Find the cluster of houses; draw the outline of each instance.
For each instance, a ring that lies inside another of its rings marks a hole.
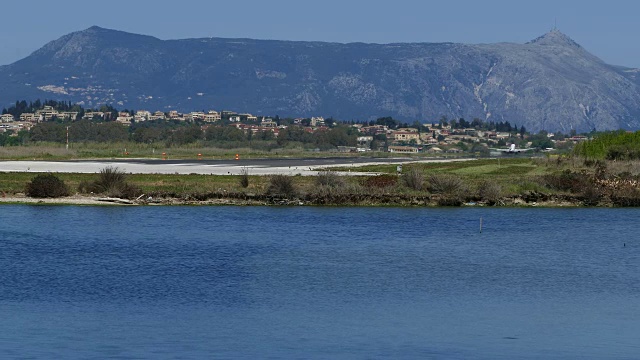
[[[22,113],[17,120],[12,114],[4,114],[0,115],[0,132],[12,131],[16,133],[21,130],[29,130],[37,123],[49,121],[56,119],[62,119],[74,121],[78,119],[79,112],[63,112],[56,110],[51,106],[44,106],[43,108],[38,110],[34,113]]]
[[[416,153],[421,151],[433,153],[447,152],[452,153],[464,151],[455,145],[461,142],[494,145],[502,140],[506,141],[514,135],[507,132],[484,131],[473,128],[463,129],[453,129],[449,126],[435,125],[427,125],[421,129],[409,128],[391,129],[384,125],[353,124],[359,133],[356,147],[339,147],[339,151],[350,152],[362,152],[374,150],[384,150],[394,153]],[[111,120],[128,127],[133,123],[157,120],[172,120],[188,122],[202,122],[206,123],[203,127],[212,126],[224,119],[233,126],[247,133],[271,132],[275,138],[286,125],[280,125],[271,118],[262,117],[261,119],[249,113],[238,113],[230,111],[217,111],[181,113],[174,111],[167,112],[139,110],[134,113],[120,111],[115,119],[111,118],[111,112],[86,111],[81,119],[94,120]],[[0,115],[0,132],[28,130],[35,124],[55,119],[78,120],[79,112],[60,112],[48,105],[33,113],[22,113],[17,120],[10,114]],[[312,133],[329,129],[323,117],[313,117],[309,119],[296,118],[291,126],[300,126],[307,132]],[[569,141],[579,142],[587,138],[576,136]],[[373,142],[384,138],[386,141]]]
[[[158,120],[172,120],[188,122],[202,121],[208,123],[214,123],[222,120],[223,117],[228,118],[231,122],[250,121],[257,121],[257,117],[248,113],[240,114],[229,111],[218,112],[218,111],[211,110],[206,113],[204,112],[193,112],[184,114],[174,110],[167,113],[161,111],[157,111],[153,113],[145,110],[139,110],[133,115],[127,112],[120,112],[115,120],[116,121],[124,125],[131,125],[132,121],[139,122]]]
[[[474,128],[464,129],[453,129],[449,126],[433,125],[425,125],[421,133],[417,128],[403,128],[392,130],[383,125],[365,126],[356,124],[362,136],[358,137],[358,151],[362,151],[361,148],[369,147],[374,138],[383,135],[387,140],[388,145],[387,150],[393,153],[416,153],[422,151],[433,153],[456,153],[463,152],[463,150],[454,146],[460,142],[475,143],[497,143],[501,140],[507,140],[513,135],[507,132],[481,131]]]

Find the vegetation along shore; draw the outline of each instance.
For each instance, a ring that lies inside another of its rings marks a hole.
[[[484,159],[462,162],[422,163],[405,163],[400,172],[396,164],[349,167],[348,171],[372,173],[376,175],[344,176],[340,168],[319,171],[317,176],[276,175],[264,176],[252,175],[248,168],[238,175],[126,174],[116,167],[106,167],[96,174],[62,173],[35,175],[29,172],[0,173],[0,203],[74,204],[83,205],[109,204],[146,205],[238,205],[381,206],[596,206],[604,207],[625,206],[640,206],[640,192],[639,187],[640,161],[633,159],[619,160],[591,159],[575,156],[550,156],[539,158],[518,158]]]

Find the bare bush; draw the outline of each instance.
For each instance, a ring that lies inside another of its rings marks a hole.
[[[402,180],[405,186],[411,189],[419,191],[423,190],[425,182],[425,177],[422,171],[416,168],[413,168],[403,175],[402,176]]]
[[[294,184],[293,177],[286,175],[280,174],[270,176],[269,181],[269,185],[267,191],[268,194],[272,196],[278,196],[287,198],[291,198],[296,197],[297,191]]]
[[[429,177],[429,184],[428,188],[431,193],[440,195],[437,202],[441,206],[461,206],[467,197],[467,187],[463,180],[456,176],[448,174],[440,174],[438,175],[433,175]]]
[[[125,173],[116,167],[106,167],[100,171],[96,180],[92,182],[81,182],[78,188],[80,192],[89,193],[104,194],[111,197],[116,197],[132,199],[140,195],[142,192],[139,188],[131,184],[127,183]]]
[[[494,205],[500,201],[502,194],[502,187],[494,181],[483,181],[478,188],[478,195],[482,200],[486,202],[490,205]]]
[[[631,187],[624,187],[616,191],[610,196],[612,202],[615,206],[630,207],[636,207],[640,206],[640,189],[635,188]]]
[[[105,192],[107,196],[112,197],[131,199],[135,198],[142,194],[141,189],[131,184],[125,182],[119,185],[115,185],[111,187]]]
[[[464,182],[458,177],[453,175],[445,174],[438,174],[429,176],[429,182],[428,189],[431,193],[438,194],[450,194],[460,192],[466,188]]]
[[[78,186],[78,192],[84,194],[89,193],[93,190],[91,190],[92,185],[93,184],[88,181],[84,180],[81,180]]]
[[[248,168],[245,167],[241,169],[239,180],[239,185],[243,188],[247,188],[249,185],[249,173]]]
[[[102,190],[101,192],[105,192],[110,189],[118,187],[125,183],[126,179],[125,173],[118,168],[109,166],[100,170],[98,179],[94,183],[95,187]]]
[[[592,183],[588,174],[581,172],[575,172],[568,169],[567,170],[557,173],[545,175],[543,178],[543,183],[548,187],[555,190],[564,191],[568,191],[574,193],[580,193],[584,188]]]
[[[334,171],[328,170],[324,170],[319,172],[315,179],[315,184],[318,186],[334,188],[338,188],[344,186],[344,180],[342,176]]]
[[[604,193],[603,189],[598,186],[594,184],[587,185],[582,191],[583,203],[585,206],[597,206],[604,197]]]

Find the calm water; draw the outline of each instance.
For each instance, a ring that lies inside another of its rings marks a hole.
[[[0,358],[453,358],[465,359],[560,358],[640,358],[640,248],[637,209],[410,209],[215,207],[67,207],[0,205]],[[483,218],[484,230],[479,234],[479,217]]]

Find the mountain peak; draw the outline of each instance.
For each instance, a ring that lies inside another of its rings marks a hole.
[[[132,33],[124,31],[106,28],[95,25],[83,30],[69,34],[71,36],[76,35],[92,37],[97,37],[111,39],[120,38],[118,39],[127,38],[141,38],[156,39],[151,36]]]
[[[573,40],[567,35],[562,32],[556,28],[543,35],[531,41],[526,44],[532,44],[548,46],[563,46],[580,47],[580,45]]]
[[[72,34],[93,35],[108,35],[114,33],[120,33],[121,31],[109,29],[94,25],[90,27],[83,30],[78,31]]]

